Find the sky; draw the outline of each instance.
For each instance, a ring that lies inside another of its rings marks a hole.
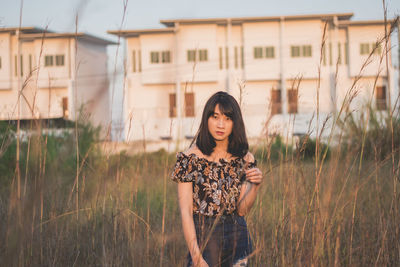
[[[354,13],[353,20],[378,19],[383,19],[383,0],[282,0],[278,1],[264,0],[131,0],[24,0],[22,11],[22,26],[28,26],[47,27],[52,30],[64,32],[69,31],[75,31],[75,18],[78,13],[78,30],[111,39],[116,38],[109,35],[105,31],[120,28],[124,12],[124,4],[126,4],[126,14],[122,28],[128,29],[158,28],[163,26],[159,24],[159,19],[188,18],[240,17],[245,16],[267,16],[350,12]],[[0,27],[10,27],[19,25],[21,0],[0,0]],[[393,18],[396,14],[400,14],[400,0],[385,0],[389,18]]]
[[[116,36],[107,34],[108,30],[162,28],[165,27],[158,22],[162,19],[202,18],[261,16],[299,15],[306,14],[342,13],[354,13],[353,20],[383,20],[384,16],[383,5],[385,3],[389,20],[400,14],[400,0],[273,0],[142,0],[22,0],[0,0],[0,27],[18,27],[21,21],[21,26],[34,26],[44,28],[58,32],[74,32],[78,25],[78,31],[95,35],[113,41],[118,41]],[[117,73],[123,73],[121,56],[116,58],[116,45],[108,48],[109,62],[109,72],[113,74],[115,66],[117,66]],[[121,76],[109,88],[116,88],[113,106],[114,114],[121,114],[122,87]],[[393,63],[397,65],[397,49],[393,49]],[[22,2],[22,16],[20,16],[21,8]],[[397,34],[393,36],[397,41]],[[115,122],[121,118],[114,118]],[[78,23],[75,22],[78,15]]]

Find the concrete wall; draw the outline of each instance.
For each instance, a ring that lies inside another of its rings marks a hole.
[[[360,43],[365,42],[372,43],[383,34],[383,27],[375,26],[341,26],[335,21],[328,22],[325,35],[325,49],[322,49],[325,22],[317,19],[261,22],[245,22],[239,25],[213,24],[182,24],[177,27],[177,34],[145,34],[132,38],[127,38],[128,59],[132,50],[142,50],[142,59],[143,71],[133,73],[129,67],[126,87],[125,124],[126,141],[132,141],[144,139],[157,141],[162,137],[171,136],[176,139],[180,130],[182,137],[195,135],[205,102],[215,91],[226,90],[240,102],[249,138],[255,138],[273,133],[287,134],[312,132],[314,136],[325,119],[340,109],[347,93],[355,90],[357,94],[350,107],[354,110],[360,110],[369,98],[374,104],[373,86],[376,79],[376,86],[389,85],[384,69],[378,79],[373,78],[377,73],[379,56],[374,56],[371,63],[364,69],[362,78],[354,87],[353,82],[365,60],[360,54]],[[281,114],[271,115],[271,90],[281,88],[281,76],[285,78],[286,89],[298,88],[298,110],[296,114]],[[169,94],[177,92],[176,83],[179,79],[181,100],[185,90],[194,92],[196,110],[194,118],[169,118]],[[149,57],[152,50],[159,51],[170,49],[172,53],[172,64],[151,66]],[[208,61],[192,63],[187,61],[187,53],[188,49],[208,49]],[[291,57],[291,46],[303,46],[312,45],[312,57]],[[254,59],[254,47],[267,47],[274,46],[274,58]],[[243,47],[244,68],[241,67],[241,47]],[[318,123],[316,117],[317,103],[320,116]],[[385,66],[384,59],[380,66]],[[235,46],[238,52],[235,57]],[[222,48],[222,59],[219,57]]]
[[[74,84],[76,92],[76,108],[79,109],[84,108],[85,113],[89,116],[92,123],[96,126],[102,126],[105,131],[110,125],[109,92],[109,84],[107,70],[107,55],[105,46],[78,40],[77,48],[76,63],[77,69],[75,82]]]

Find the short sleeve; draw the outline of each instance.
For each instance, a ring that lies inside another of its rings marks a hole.
[[[180,152],[178,153],[177,154],[177,159],[175,165],[171,174],[171,178],[173,181],[178,183],[183,182],[192,182],[194,179],[195,173],[193,167],[193,158],[190,154],[189,156],[181,152]]]
[[[241,166],[239,178],[240,182],[244,182],[246,179],[246,177],[245,170],[258,167],[257,166],[257,162],[253,157],[249,162],[244,160],[243,163],[242,168]]]
[[[249,162],[248,165],[247,169],[248,167],[249,169],[252,168],[256,168],[257,166],[257,160],[253,159],[255,160],[253,162]]]
[[[249,151],[245,157],[245,163],[246,169],[256,168],[257,166],[257,162],[253,155]]]

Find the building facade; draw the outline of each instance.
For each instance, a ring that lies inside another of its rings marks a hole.
[[[240,103],[245,121],[248,137],[257,138],[266,134],[277,133],[290,136],[296,134],[315,133],[326,117],[338,113],[350,91],[356,95],[348,109],[360,110],[372,97],[372,103],[378,109],[385,110],[389,105],[389,92],[393,105],[397,93],[394,84],[390,50],[385,54],[386,43],[390,48],[390,39],[384,40],[386,24],[382,21],[351,21],[352,13],[295,16],[161,20],[166,28],[156,29],[112,31],[108,32],[125,38],[127,58],[124,103],[125,137],[127,141],[144,140],[189,139],[195,135],[205,102],[214,92],[222,90],[231,93]]]
[[[88,34],[80,33],[56,33],[44,29],[32,27],[24,27],[22,28],[0,28],[0,120],[7,120],[56,119],[75,120],[80,112],[84,111],[87,118],[96,126],[101,126],[105,129],[110,123],[109,108],[109,85],[107,71],[107,46],[114,43]]]

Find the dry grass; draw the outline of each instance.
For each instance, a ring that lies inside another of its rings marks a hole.
[[[0,258],[3,266],[82,266],[86,265],[135,266],[183,266],[187,252],[181,228],[175,184],[169,180],[169,174],[175,159],[174,155],[163,151],[128,156],[124,152],[117,155],[104,154],[97,148],[98,131],[87,124],[77,121],[74,132],[67,132],[61,137],[43,134],[40,124],[32,125],[31,131],[37,131],[25,141],[13,138],[13,128],[9,125],[0,128],[0,231]],[[318,134],[311,159],[302,156],[308,145],[307,139],[295,150],[288,146],[270,142],[266,145],[252,148],[265,175],[265,179],[256,202],[247,219],[255,249],[250,262],[254,266],[336,266],[395,265],[400,262],[399,179],[400,154],[397,139],[400,133],[400,120],[397,106],[391,107],[382,123],[370,124],[371,118],[379,120],[370,109],[366,119],[351,120],[347,108],[356,95],[356,84],[362,77],[360,73],[356,78],[334,120],[332,133],[327,140],[331,148],[328,159],[328,146],[322,145]],[[379,41],[386,46],[382,58],[388,56],[387,37]],[[323,133],[325,125],[320,125],[318,132]],[[123,3],[125,15],[127,0]]]
[[[20,201],[15,197],[16,185],[11,178],[0,195],[0,214],[3,219],[0,228],[1,247],[0,255],[6,265],[112,265],[159,266],[161,260],[164,266],[179,266],[183,264],[187,251],[182,234],[175,184],[169,180],[165,183],[174,161],[174,155],[162,151],[132,156],[120,155],[105,157],[98,151],[88,148],[88,154],[79,175],[79,199],[73,196],[75,177],[73,156],[66,156],[74,151],[70,144],[74,140],[71,136],[65,143],[57,142],[58,151],[46,151],[56,156],[49,158],[45,173],[41,168],[40,154],[52,147],[40,146],[41,137],[31,141],[31,156],[26,193]],[[358,156],[350,153],[343,157],[340,151],[335,150],[330,160],[325,163],[320,176],[318,193],[315,193],[315,164],[308,160],[299,160],[292,156],[288,159],[282,154],[279,160],[258,157],[259,165],[266,175],[258,199],[247,220],[256,251],[252,259],[253,266],[277,266],[310,265],[325,266],[354,265],[358,266],[373,265],[395,265],[399,260],[398,210],[394,210],[394,204],[398,205],[398,178],[393,176],[390,156],[381,161],[368,160],[360,173],[357,168]],[[78,212],[74,202],[80,200]],[[54,142],[50,136],[48,144]]]

